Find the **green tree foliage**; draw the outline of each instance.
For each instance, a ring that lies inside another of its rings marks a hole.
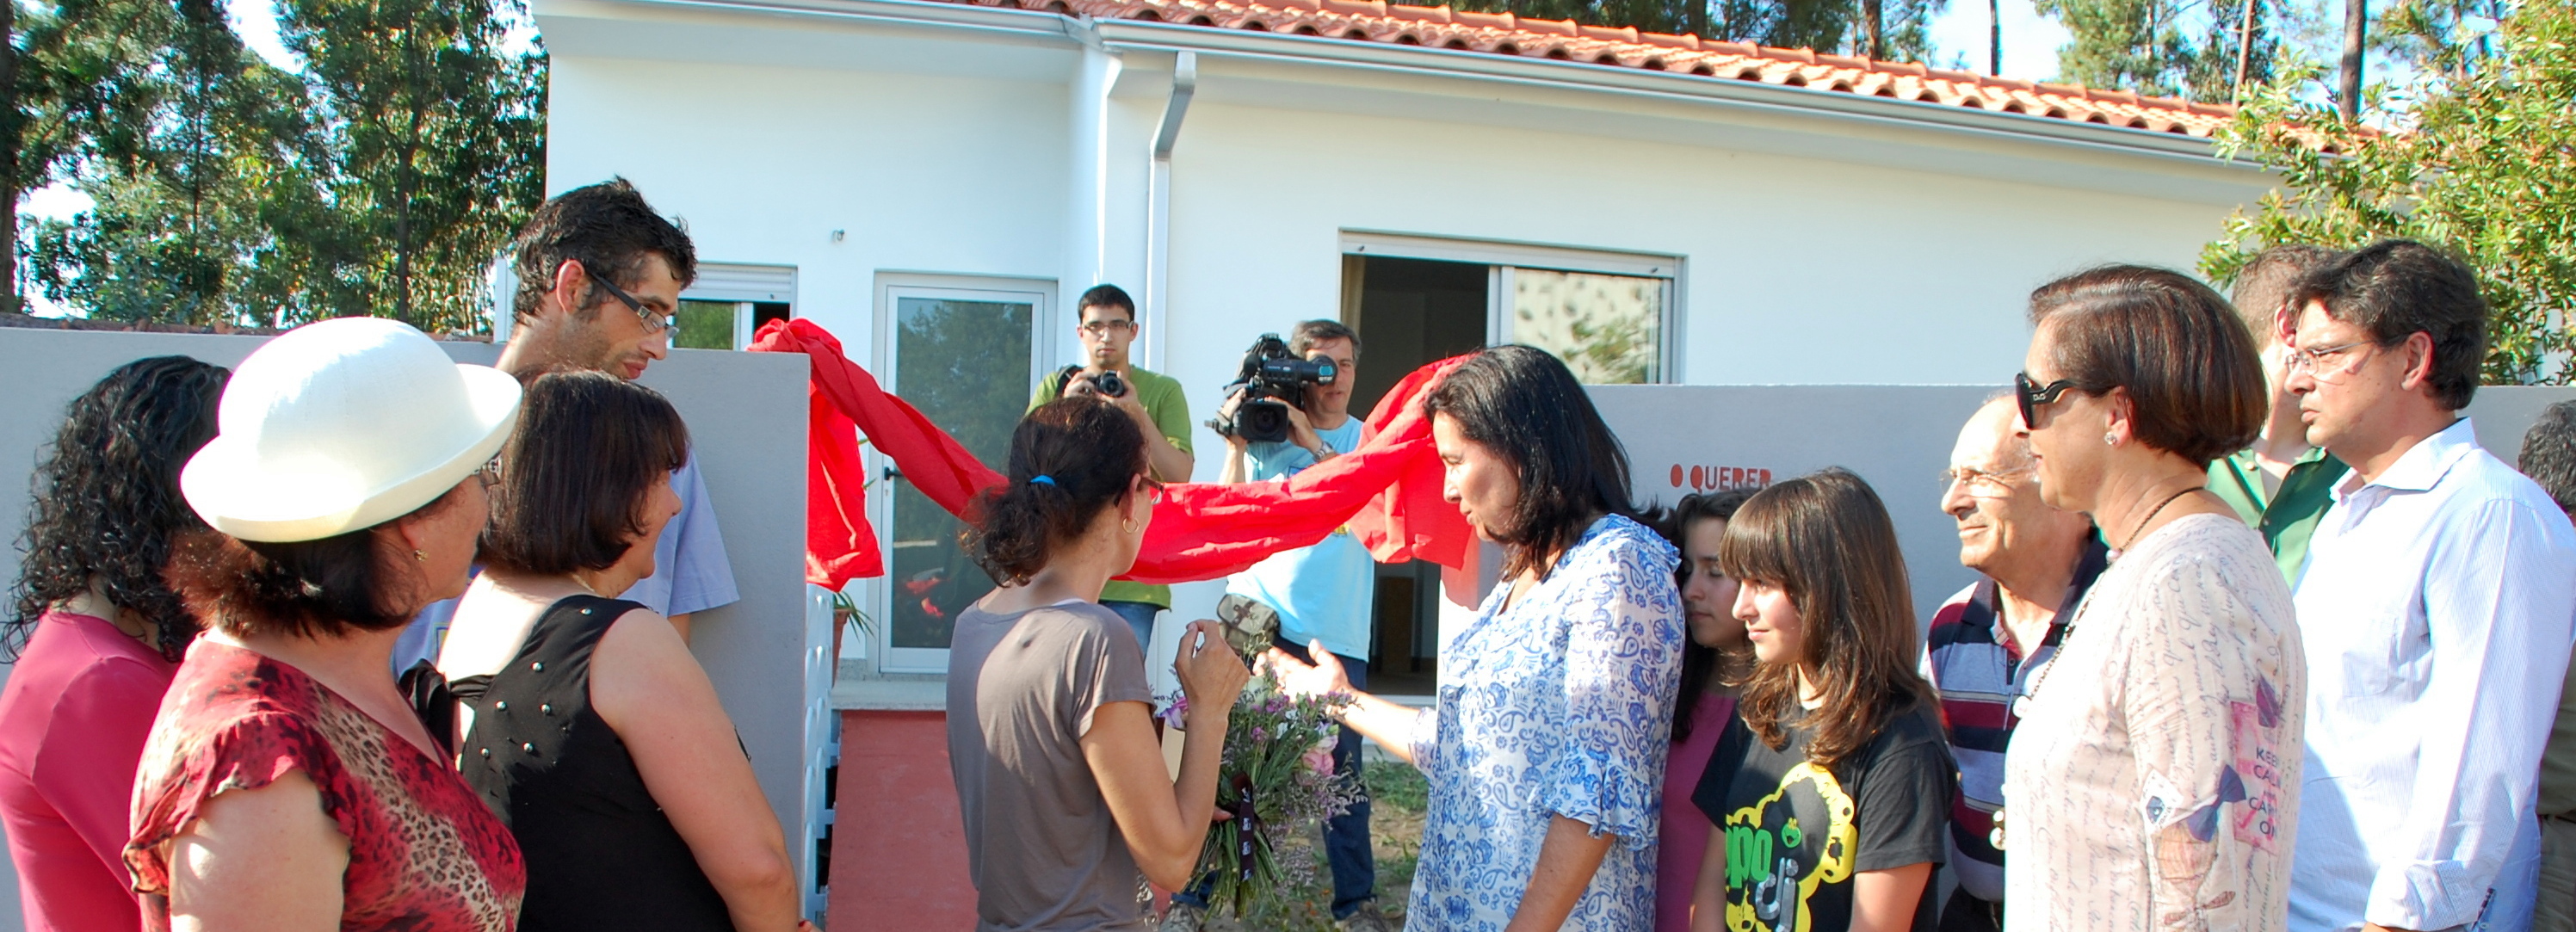
[[[97,204],[72,220],[22,224],[30,280],[50,298],[95,317],[166,322],[284,324],[348,315],[393,316],[432,330],[477,330],[483,268],[542,196],[543,56],[502,51],[505,27],[491,1],[462,3],[407,0],[282,0],[279,10],[284,38],[306,63],[301,72],[286,72],[247,52],[224,20],[221,0],[59,0],[45,9],[20,8],[16,111],[23,119],[13,191],[65,179]]]
[[[1922,61],[1932,52],[1927,30],[1930,19],[1946,8],[1947,0],[1462,0],[1452,0],[1457,9],[1491,13],[1510,12],[1524,17],[1573,20],[1581,23],[1614,27],[1633,26],[1641,31],[1699,35],[1705,38],[1903,61]]]
[[[2196,0],[2035,0],[2038,11],[2061,20],[2074,39],[2060,50],[2060,80],[2093,87],[2127,90],[2150,95],[2223,102],[2235,99],[2238,88],[2268,81],[2281,54],[2278,1],[2210,0],[2205,5]]]
[[[242,317],[241,299],[254,290],[251,272],[280,245],[263,219],[276,197],[293,198],[292,180],[316,153],[308,146],[299,82],[245,53],[215,0],[144,3],[114,0],[67,0],[28,33],[27,101],[39,107],[23,152],[30,182],[61,172],[97,201],[97,208],[73,222],[46,221],[35,224],[29,245],[32,279],[51,296],[108,319],[200,321]]]
[[[2403,132],[2382,133],[2341,121],[2333,108],[2299,92],[2319,72],[2305,68],[2255,95],[2221,143],[2226,151],[2254,156],[2279,174],[2286,188],[2227,221],[2225,236],[2205,249],[2201,269],[2214,280],[2228,281],[2252,254],[2275,243],[2308,243],[2347,249],[2385,238],[2411,238],[2447,249],[2474,267],[2494,314],[2485,376],[2490,383],[2576,382],[2568,317],[2576,305],[2576,159],[2576,48],[2576,0],[2525,0],[2480,53],[2472,43],[2444,43],[2437,37],[2415,36],[2433,49],[2434,75],[2399,116]],[[2482,54],[2492,57],[2478,68],[2461,59]],[[2407,21],[2391,16],[2382,22],[2398,27]]]
[[[491,4],[447,0],[284,0],[279,6],[281,33],[290,49],[302,56],[325,117],[333,166],[324,184],[339,224],[329,244],[341,251],[311,282],[309,309],[321,317],[368,313],[395,317],[428,329],[474,330],[482,313],[481,275],[501,246],[542,199],[543,77],[541,62],[504,53],[501,48],[506,28]]]

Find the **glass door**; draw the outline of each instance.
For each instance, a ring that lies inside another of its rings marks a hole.
[[[1039,327],[1047,312],[1045,292],[894,286],[886,290],[883,380],[887,386],[993,469],[1006,469],[1010,437],[1030,398],[1044,343]],[[890,520],[883,522],[888,566],[884,670],[888,672],[944,672],[955,615],[993,589],[994,582],[960,549],[961,522],[903,481],[889,460],[879,457],[890,496]]]

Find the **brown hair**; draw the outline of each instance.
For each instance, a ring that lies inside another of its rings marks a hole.
[[[652,490],[686,462],[690,442],[685,425],[668,400],[649,388],[597,371],[562,370],[534,377],[526,389],[519,425],[500,455],[502,481],[491,494],[491,519],[480,537],[481,560],[489,566],[529,573],[559,575],[614,566],[634,545],[653,546],[638,539],[645,529],[643,510]]]
[[[640,287],[643,259],[654,254],[664,258],[672,275],[685,285],[697,277],[694,246],[684,229],[654,212],[637,189],[621,176],[564,192],[540,204],[513,242],[513,271],[518,283],[513,298],[513,319],[526,320],[535,315],[544,298],[553,289],[558,268],[566,261],[579,261],[589,275],[626,288]],[[612,298],[595,284],[580,298],[575,314],[584,321],[595,317],[601,303]]]
[[[2229,300],[2246,324],[2258,350],[2275,343],[2275,316],[2292,296],[2300,280],[2315,270],[2339,259],[2344,253],[2311,244],[2283,244],[2265,248],[2235,272]]]
[[[370,527],[320,539],[290,542],[249,542],[210,530],[183,535],[175,543],[167,578],[191,612],[211,626],[239,639],[266,634],[308,638],[340,637],[357,631],[382,631],[409,625],[417,606],[390,605],[383,587],[399,574],[388,571],[388,565],[411,560],[408,554],[391,553],[377,541],[377,530],[416,515],[434,514],[454,506],[458,491],[452,490],[406,515]]]
[[[2233,308],[2210,287],[2180,273],[2152,267],[2116,265],[2089,270],[2046,284],[2032,293],[2030,319],[2050,340],[2050,353],[2060,378],[2072,381],[2076,389],[2097,397],[2121,387],[2131,396],[2135,437],[2150,447],[2172,453],[2200,466],[2251,445],[2267,415],[2270,392],[2250,333]]]
[[[1686,742],[1694,729],[1698,702],[1713,686],[1740,687],[1751,672],[1754,658],[1748,649],[1723,650],[1703,645],[1686,636],[1683,645],[1683,661],[1671,735],[1672,743]],[[1638,520],[1657,529],[1676,550],[1684,551],[1676,572],[1677,585],[1687,578],[1692,569],[1687,549],[1687,537],[1701,521],[1730,521],[1757,490],[1750,486],[1685,495],[1667,512],[1659,508],[1643,509]]]
[[[1565,363],[1543,350],[1519,344],[1486,348],[1457,366],[1425,397],[1425,413],[1450,417],[1465,436],[1510,464],[1518,480],[1519,497],[1498,537],[1508,553],[1501,573],[1506,580],[1534,568],[1543,576],[1553,568],[1542,563],[1571,548],[1599,514],[1632,514],[1627,454]]]
[[[1799,666],[1808,668],[1823,703],[1806,716],[1814,732],[1807,749],[1808,759],[1828,768],[1865,746],[1894,718],[1932,701],[1931,690],[1917,672],[1918,646],[1907,573],[1891,520],[1879,496],[1860,477],[1837,467],[1777,483],[1752,496],[1728,523],[1718,558],[1724,572],[1740,581],[1778,586],[1789,595],[1801,619],[1805,657],[1793,663],[1758,664],[1738,702],[1744,721],[1767,746],[1777,750],[1786,743],[1782,723],[1799,705]]]
[[[976,495],[960,542],[977,564],[1000,585],[1021,585],[1048,564],[1055,548],[1083,534],[1101,512],[1124,502],[1148,466],[1144,435],[1134,420],[1103,398],[1075,395],[1050,402],[1029,412],[1013,431],[1006,482]]]
[[[2490,308],[2481,295],[2475,273],[2469,267],[2435,248],[2407,240],[2387,240],[2347,254],[2302,278],[2293,296],[2302,304],[2320,301],[2331,318],[2359,326],[2380,346],[2391,346],[2418,332],[2426,333],[2433,345],[2429,384],[2445,410],[2456,411],[2468,407],[2480,382],[2486,351]]]
[[[1350,342],[1354,357],[1360,352],[1360,340],[1355,331],[1341,322],[1327,319],[1315,319],[1300,322],[1292,328],[1288,342],[1290,352],[1302,358],[1318,343],[1334,339],[1345,339]]]

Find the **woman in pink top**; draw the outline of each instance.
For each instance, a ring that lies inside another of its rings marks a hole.
[[[138,760],[178,658],[200,629],[161,577],[175,533],[205,529],[179,496],[177,469],[215,433],[215,408],[229,371],[182,356],[145,358],[120,367],[71,404],[48,461],[40,467],[13,616],[0,623],[0,651],[15,661],[5,688],[0,690],[0,807],[30,932],[140,929],[141,919],[121,853],[127,841],[130,799]]]
[[[1750,670],[1751,651],[1743,623],[1732,615],[1738,585],[1717,568],[1717,551],[1728,521],[1756,489],[1742,488],[1686,496],[1655,524],[1683,554],[1678,574],[1690,641],[1685,650],[1664,787],[1656,882],[1656,932],[1689,932],[1691,896],[1713,825],[1690,800],[1734,709],[1736,688]]]

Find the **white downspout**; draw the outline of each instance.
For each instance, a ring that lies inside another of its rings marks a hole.
[[[1144,299],[1148,358],[1160,363],[1171,316],[1168,312],[1171,155],[1197,84],[1197,52],[1184,50],[1176,54],[1172,87],[1152,145],[1150,165],[1146,292]]]
[[[1063,318],[1052,330],[1066,333],[1074,329],[1073,302],[1084,290],[1107,281],[1108,153],[1108,97],[1121,69],[1121,58],[1102,47],[1087,22],[1069,22],[1066,30],[1085,46],[1070,90],[1070,169],[1064,267],[1060,280],[1058,302]]]

